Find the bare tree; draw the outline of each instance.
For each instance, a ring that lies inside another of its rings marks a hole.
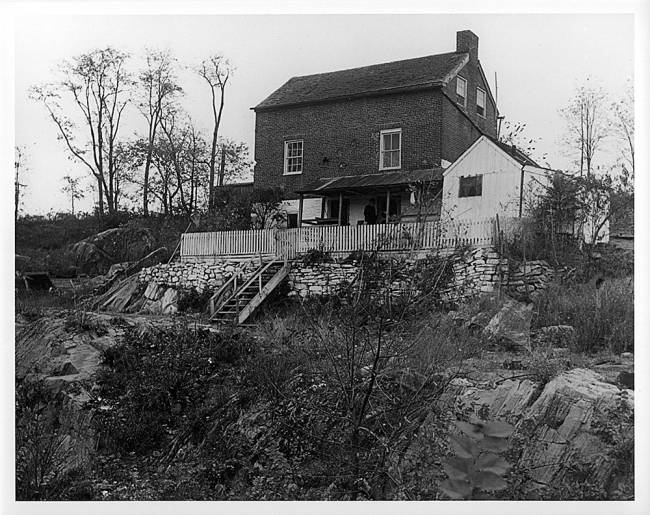
[[[621,99],[613,103],[612,108],[615,115],[614,122],[615,136],[624,143],[621,150],[623,165],[624,169],[634,177],[635,155],[634,128],[634,92],[632,82],[628,81],[625,92]]]
[[[182,91],[181,87],[177,84],[174,69],[175,60],[169,52],[146,49],[146,68],[139,74],[139,89],[140,97],[137,106],[147,122],[147,143],[142,186],[143,215],[147,216],[149,211],[149,176],[157,130],[165,110],[170,104],[174,96]]]
[[[69,175],[63,176],[64,185],[61,190],[64,193],[69,196],[71,203],[71,212],[73,216],[75,213],[75,200],[81,200],[85,195],[81,189],[80,182],[80,178],[75,178]]]
[[[224,106],[224,96],[226,87],[230,76],[233,70],[232,66],[224,56],[216,54],[207,59],[203,60],[196,72],[209,84],[211,95],[213,116],[214,122],[210,155],[209,172],[209,177],[208,210],[212,209],[214,205],[214,182],[217,150],[218,134]]]
[[[607,98],[605,92],[599,87],[595,87],[587,83],[577,88],[576,93],[567,106],[559,111],[567,123],[568,131],[565,142],[572,155],[579,154],[578,162],[581,176],[585,173],[589,176],[593,172],[594,157],[602,142],[606,136],[606,132],[609,128],[608,112],[606,104]]]
[[[537,155],[537,145],[541,138],[530,137],[527,133],[527,123],[511,121],[506,119],[503,122],[503,131],[499,136],[499,141],[508,145],[513,146],[532,158],[539,162],[545,162],[547,159],[547,154]]]
[[[31,89],[31,98],[44,104],[59,133],[59,138],[63,140],[71,154],[88,168],[97,183],[99,215],[103,215],[105,201],[110,213],[116,211],[115,196],[115,180],[116,176],[115,149],[123,111],[129,101],[126,89],[132,84],[124,66],[129,55],[110,47],[75,56],[71,61],[65,61],[60,68],[64,79],[54,84],[35,86]],[[77,130],[77,125],[61,101],[64,95],[71,98],[81,116],[83,130]],[[84,131],[87,135],[78,143],[78,138]]]
[[[25,152],[23,147],[17,146],[15,148],[15,221],[18,217],[23,193],[22,188],[26,188],[26,185],[21,183],[21,176],[25,173],[24,156]]]

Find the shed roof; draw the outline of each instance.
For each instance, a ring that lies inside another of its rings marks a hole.
[[[443,168],[432,168],[422,170],[389,172],[389,173],[358,175],[329,178],[322,178],[308,184],[298,191],[298,193],[323,194],[347,191],[359,192],[377,189],[387,189],[391,187],[404,186],[419,182],[431,182],[442,181],[443,173]]]
[[[260,110],[290,105],[319,102],[329,100],[395,92],[405,90],[422,89],[440,85],[446,80],[447,76],[463,66],[469,60],[469,54],[464,52],[445,53],[325,73],[294,77],[270,95],[253,109]]]

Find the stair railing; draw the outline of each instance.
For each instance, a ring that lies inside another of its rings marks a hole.
[[[253,281],[258,280],[258,276],[260,283],[263,273],[273,264],[277,263],[277,259],[273,259],[262,268],[257,270],[246,283],[243,284],[237,291],[243,291],[253,283]]]
[[[238,292],[243,291],[251,285],[257,279],[259,282],[259,291],[262,292],[262,277],[264,272],[272,265],[278,261],[274,259],[265,265],[258,268],[246,282],[239,287],[237,283],[237,276],[233,275],[211,298],[209,302],[210,308],[210,316],[212,316],[230,299],[235,297],[236,305],[236,311],[238,316],[241,309]]]
[[[209,300],[209,304],[210,316],[213,316],[217,310],[215,306],[216,306],[218,302],[222,304],[221,301],[228,290],[228,297],[237,291],[237,275],[235,272]]]

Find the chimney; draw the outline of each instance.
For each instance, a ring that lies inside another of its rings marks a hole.
[[[478,37],[470,30],[457,31],[457,46],[456,51],[469,53],[470,61],[473,62],[478,62]]]

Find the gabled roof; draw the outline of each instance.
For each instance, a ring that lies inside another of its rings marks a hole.
[[[532,158],[516,147],[500,141],[494,138],[489,139],[494,143],[511,157],[513,158],[522,165],[529,165],[541,168]]]
[[[463,51],[446,53],[344,70],[292,78],[253,109],[260,110],[291,105],[320,102],[330,100],[381,94],[406,90],[423,89],[439,86],[444,83],[467,63],[469,55]]]
[[[530,157],[515,147],[498,141],[498,140],[484,134],[482,135],[468,148],[448,167],[444,171],[444,176],[447,176],[469,155],[484,141],[494,146],[502,152],[506,154],[507,159],[511,160],[514,166],[531,166],[540,169],[546,169],[536,164]]]
[[[329,178],[322,178],[308,184],[297,192],[301,193],[321,194],[348,191],[354,191],[378,189],[400,186],[404,186],[418,182],[427,182],[442,181],[443,168],[433,168],[421,170],[391,172],[387,173],[358,175]]]

